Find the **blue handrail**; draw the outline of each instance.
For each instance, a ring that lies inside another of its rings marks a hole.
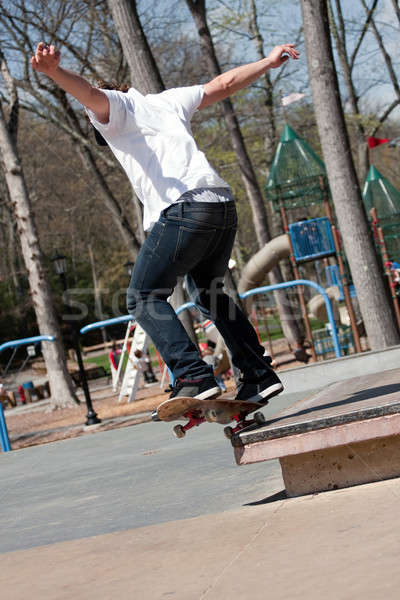
[[[20,346],[25,345],[34,344],[43,341],[47,341],[54,342],[55,340],[54,336],[46,335],[40,336],[35,336],[28,338],[19,339],[6,342],[0,345],[0,354],[4,350],[8,348],[16,348]]]
[[[239,295],[240,299],[245,299],[250,296],[257,294],[267,293],[276,290],[302,285],[312,287],[318,291],[322,296],[325,302],[329,322],[331,327],[334,350],[337,358],[342,356],[336,325],[334,319],[332,308],[330,300],[323,287],[310,280],[300,279],[269,286],[264,286],[247,291]],[[82,335],[89,331],[107,326],[130,321],[135,319],[130,314],[94,323],[84,326],[80,331]],[[184,310],[192,308],[198,308],[194,302],[187,302],[176,309],[176,313],[179,314]]]
[[[194,308],[198,308],[196,304],[192,302],[187,302],[176,309],[176,314],[178,315],[183,311],[187,309]]]
[[[11,449],[8,433],[7,427],[4,414],[3,409],[1,402],[0,403],[0,442],[2,449],[3,452],[7,452],[12,450]]]
[[[13,348],[12,356],[10,360],[12,360],[16,352],[18,347],[31,344],[35,344],[39,342],[45,341],[54,342],[55,340],[54,336],[48,335],[40,335],[6,342],[0,345],[0,353],[5,350],[9,348]],[[3,409],[0,402],[0,444],[4,453],[11,450],[7,427]]]
[[[83,334],[98,328],[102,328],[116,324],[127,322],[134,320],[134,317],[131,315],[124,315],[122,316],[113,318],[105,320],[92,323],[85,326],[80,329],[80,333]]]
[[[240,298],[245,299],[252,295],[265,293],[279,289],[283,289],[300,285],[304,285],[315,288],[322,296],[325,302],[328,317],[331,328],[332,339],[336,357],[341,357],[342,355],[336,325],[334,319],[332,308],[330,300],[323,287],[316,283],[309,280],[300,279],[269,286],[264,286],[247,291],[239,295]]]

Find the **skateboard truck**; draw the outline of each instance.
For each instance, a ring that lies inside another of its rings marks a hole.
[[[176,438],[182,438],[186,435],[186,431],[192,428],[201,424],[206,421],[205,417],[202,417],[191,412],[189,412],[182,415],[186,418],[190,420],[184,425],[179,424],[173,427],[173,432]]]
[[[201,400],[191,397],[173,397],[161,403],[153,415],[153,420],[172,421],[186,419],[186,423],[175,425],[173,432],[174,436],[178,438],[183,438],[188,430],[198,426],[205,422],[227,425],[233,422],[236,423],[230,427],[225,427],[224,432],[226,437],[230,438],[235,434],[247,427],[255,425],[263,425],[265,421],[264,415],[260,412],[255,412],[250,419],[246,419],[247,416],[268,403],[265,399],[262,405],[257,402],[239,401],[229,398],[210,398],[205,400]]]
[[[238,424],[234,427],[229,426],[224,428],[224,433],[227,438],[230,439],[234,436],[233,435],[251,425],[257,424],[258,425],[263,425],[266,421],[264,414],[260,412],[256,412],[253,414],[253,418],[246,420],[246,415],[234,415],[233,418]]]

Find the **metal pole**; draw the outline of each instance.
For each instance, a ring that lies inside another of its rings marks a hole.
[[[11,448],[8,433],[7,427],[1,402],[0,403],[0,440],[3,452],[11,451]]]
[[[86,422],[86,426],[98,424],[101,422],[93,408],[88,385],[86,373],[82,358],[79,341],[79,330],[78,326],[75,322],[71,325],[72,329],[74,348],[76,355],[79,370],[79,374],[81,386],[84,393],[87,409]],[[60,278],[62,282],[63,288],[66,293],[66,303],[71,314],[70,310],[69,299],[67,293],[67,281],[64,273],[60,273]]]

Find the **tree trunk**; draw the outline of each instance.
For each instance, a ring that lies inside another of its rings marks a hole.
[[[16,148],[10,137],[3,110],[0,103],[0,147],[4,168],[5,177],[11,201],[14,207],[22,251],[28,275],[31,292],[39,330],[42,335],[54,335],[55,343],[43,342],[42,350],[46,366],[51,392],[51,398],[54,406],[71,406],[74,401],[78,402],[74,392],[72,381],[67,369],[60,331],[54,310],[49,286],[45,276],[41,251],[31,209],[29,197]]]
[[[269,169],[273,161],[275,148],[278,142],[274,106],[273,97],[274,87],[268,70],[263,77],[265,89],[264,98],[264,103],[266,110],[266,119],[264,123],[266,130],[266,134],[264,144],[266,155],[266,161]],[[257,11],[255,0],[250,0],[250,14],[249,29],[256,47],[257,55],[260,60],[265,58],[264,45],[264,41],[259,27]]]
[[[5,212],[8,223],[8,236],[7,253],[8,263],[14,289],[14,296],[17,302],[18,301],[18,295],[20,291],[20,285],[21,287],[20,279],[18,275],[18,243],[16,231],[16,221],[8,204],[5,204]],[[16,308],[20,314],[20,308],[16,302]]]
[[[132,85],[143,94],[156,93],[163,91],[165,88],[162,79],[142,28],[137,11],[136,0],[107,0],[119,37],[125,58],[130,68]]]
[[[328,12],[333,36],[336,46],[346,88],[348,95],[349,112],[352,116],[357,148],[357,152],[358,174],[360,185],[363,185],[369,169],[369,158],[366,140],[367,134],[364,126],[362,122],[359,106],[359,100],[353,80],[353,69],[357,51],[368,27],[371,18],[377,4],[377,0],[374,1],[369,14],[362,30],[359,41],[356,45],[356,49],[350,59],[348,54],[345,24],[342,12],[342,8],[340,0],[335,0],[338,23],[337,25],[330,1],[328,3]]]
[[[264,199],[260,191],[255,173],[247,151],[241,131],[231,100],[228,98],[220,102],[226,124],[237,160],[241,175],[244,187],[251,206],[255,231],[259,247],[262,248],[270,239],[267,218],[264,203]],[[221,71],[215,51],[210,31],[207,24],[205,4],[205,0],[186,0],[196,25],[200,39],[200,43],[203,55],[206,60],[209,74],[213,78],[218,77],[221,73]]]
[[[263,195],[260,190],[254,169],[250,160],[231,99],[227,98],[221,102],[223,114],[237,160],[245,190],[251,207],[254,227],[259,247],[262,248],[271,238],[269,230]],[[206,14],[205,0],[186,0],[188,6],[197,27],[203,54],[207,62],[210,77],[214,78],[220,75],[221,71],[209,28],[207,23]],[[298,349],[303,348],[303,337],[300,331],[299,325],[293,313],[286,293],[282,290],[273,292],[276,301],[284,334],[291,345]],[[272,285],[283,282],[282,274],[279,267],[275,267],[268,275]]]
[[[399,344],[400,340],[393,317],[392,311],[372,241],[370,231],[363,208],[359,185],[352,158],[339,92],[339,88],[330,39],[329,21],[326,0],[302,0],[303,20],[310,80],[317,123],[332,196],[340,229],[358,297],[360,307],[371,348],[375,350]]]

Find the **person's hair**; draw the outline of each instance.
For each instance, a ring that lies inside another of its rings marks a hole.
[[[98,80],[96,83],[97,87],[101,89],[112,90],[120,91],[123,92],[127,92],[130,88],[131,87],[127,84],[121,84],[114,82],[113,81],[109,82],[102,80]]]

